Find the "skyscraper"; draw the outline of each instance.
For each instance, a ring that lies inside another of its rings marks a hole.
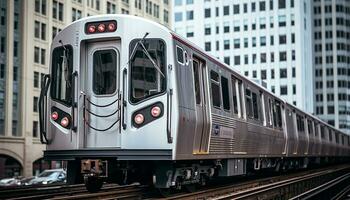
[[[313,61],[315,67],[314,72],[315,82],[314,86],[315,92],[315,114],[325,121],[350,134],[350,82],[349,78],[350,74],[350,0],[313,0],[313,47],[314,57]]]

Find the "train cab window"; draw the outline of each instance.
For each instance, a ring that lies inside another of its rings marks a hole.
[[[229,111],[230,109],[230,101],[229,92],[228,79],[222,76],[221,77],[221,89],[222,93],[223,105],[224,110]]]
[[[141,40],[133,40],[130,44],[130,55],[134,56],[130,60],[131,79],[130,80],[130,98],[131,102],[136,103],[148,98],[164,92],[166,87],[166,82],[165,78],[166,70],[166,47],[165,43],[161,40],[157,39],[145,39],[142,45],[138,42]],[[133,54],[133,50],[135,53]]]
[[[68,106],[71,105],[72,99],[71,91],[72,81],[72,76],[71,76],[73,69],[73,48],[69,45],[64,45],[66,46],[57,47],[53,50],[52,55],[52,74],[51,79],[52,77],[51,84],[51,95],[52,99],[56,100]]]
[[[116,91],[117,75],[117,66],[116,57],[117,59],[116,51],[112,49],[108,49],[110,50],[101,50],[94,52],[93,57],[93,90],[95,94],[100,95],[112,94]]]
[[[183,49],[181,47],[177,46],[176,49],[177,60],[180,64],[184,64],[184,56]]]
[[[236,80],[233,76],[231,79],[232,83],[232,89],[233,105],[233,110],[234,114],[238,114],[238,101],[237,97],[238,99],[236,88],[237,78]]]
[[[211,90],[213,106],[219,108],[221,107],[221,100],[220,89],[219,74],[214,71],[212,71],[210,72],[211,84]]]
[[[193,60],[193,66],[194,80],[195,94],[196,104],[200,104],[201,103],[200,88],[200,81],[198,67],[199,69],[199,63],[195,60]]]

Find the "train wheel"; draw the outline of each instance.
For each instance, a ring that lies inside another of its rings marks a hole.
[[[90,192],[93,193],[97,192],[101,189],[103,184],[103,180],[101,178],[93,177],[84,177],[84,181],[86,189]]]

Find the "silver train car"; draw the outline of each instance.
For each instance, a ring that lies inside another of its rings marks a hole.
[[[243,175],[252,170],[259,170],[267,168],[277,170],[305,167],[311,164],[344,159],[350,155],[350,140],[349,136],[309,114],[291,105],[243,76],[185,39],[161,25],[138,17],[126,15],[103,15],[80,19],[63,29],[54,39],[51,46],[50,73],[44,77],[39,103],[41,142],[48,145],[43,157],[49,160],[68,160],[67,169],[68,183],[76,183],[84,181],[90,191],[97,191],[104,181],[122,183],[138,182],[152,184],[159,188],[180,188],[184,185],[193,184],[205,184],[208,179],[219,176],[232,176]]]

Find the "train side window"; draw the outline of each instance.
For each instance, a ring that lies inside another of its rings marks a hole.
[[[92,82],[93,88],[93,92],[98,95],[102,95],[111,94],[115,93],[117,80],[116,81],[117,75],[117,70],[116,72],[117,66],[117,62],[116,60],[117,56],[115,50],[111,49],[107,50],[99,50],[93,53],[93,78]]]
[[[342,140],[342,145],[344,145],[344,135],[341,136]]]
[[[273,120],[274,120],[273,113],[272,101],[269,97],[268,100],[268,108],[269,122],[270,126],[273,126],[274,125]]]
[[[259,119],[259,112],[258,101],[258,97],[256,93],[252,92],[253,109],[253,116],[255,119]]]
[[[321,138],[324,139],[325,137],[325,128],[322,124],[320,128]]]
[[[222,76],[221,77],[221,89],[222,93],[223,105],[224,110],[229,111],[230,109],[230,101],[229,92],[228,79]]]
[[[339,135],[340,134],[336,133],[335,134],[336,143],[339,144]]]
[[[233,104],[233,110],[234,114],[238,114],[238,100],[237,91],[236,84],[237,80],[233,77],[231,78],[232,84],[232,88]]]
[[[308,119],[307,122],[308,130],[308,134],[311,135],[312,133],[312,121]]]
[[[72,76],[71,76],[73,69],[73,48],[69,44],[64,46],[57,47],[53,50],[52,57],[52,70],[51,94],[52,99],[56,100],[70,107],[72,100],[71,90],[72,82]]]
[[[321,126],[321,138],[322,138],[326,137],[324,135],[324,128],[325,127]],[[332,141],[333,140],[332,135],[332,131],[328,131],[329,139],[329,141]]]
[[[199,66],[199,63],[195,60],[193,60],[193,67],[194,79],[195,95],[196,100],[196,104],[200,104],[201,103],[200,88],[199,71],[198,72],[199,68],[198,70]]]
[[[181,47],[177,46],[176,45],[176,50],[177,60],[180,64],[184,64],[184,56],[183,49]]]
[[[318,137],[318,125],[319,124],[315,123],[315,137]]]
[[[251,90],[247,88],[246,87],[245,94],[246,104],[246,108],[247,116],[251,118],[253,118],[253,110],[252,99]]]
[[[166,87],[166,46],[165,42],[159,39],[144,39],[144,45],[145,49],[140,45],[138,45],[134,54],[130,61],[130,69],[131,73],[130,78],[130,101],[133,103],[137,103],[143,100],[164,92]],[[139,39],[131,41],[129,50],[131,55],[135,46],[139,41]]]
[[[219,74],[212,70],[211,70],[210,74],[211,82],[211,88],[212,98],[213,106],[217,108],[220,108],[221,106],[221,100],[220,89]]]

